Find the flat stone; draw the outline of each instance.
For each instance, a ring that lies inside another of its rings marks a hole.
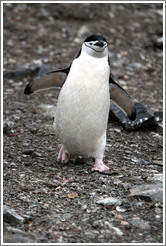
[[[163,160],[153,160],[152,163],[153,164],[161,166],[163,166]]]
[[[24,218],[16,213],[15,210],[10,207],[6,205],[4,205],[3,208],[3,218],[4,222],[17,224],[21,222],[24,222]]]
[[[33,149],[24,149],[22,152],[22,154],[26,155],[30,155],[35,151]]]
[[[94,228],[102,228],[103,225],[102,225],[101,221],[93,221],[92,226]]]
[[[130,67],[138,69],[142,68],[144,66],[142,64],[137,62],[132,62],[134,63],[129,64],[129,68]]]
[[[151,176],[147,177],[147,181],[154,182],[163,182],[163,174],[152,174],[154,175],[149,175]]]
[[[146,201],[159,202],[163,202],[163,190],[162,183],[156,183],[158,184],[154,184],[140,185],[135,187],[131,189],[130,190],[130,195],[128,196],[134,196],[139,197],[144,200]]]
[[[145,164],[143,163],[145,162],[141,159],[139,159],[135,157],[134,157],[130,160],[136,164],[141,165]]]
[[[114,197],[110,197],[102,199],[101,199],[95,202],[98,204],[105,205],[113,205],[117,206],[122,204],[122,200],[118,199]]]
[[[116,227],[113,226],[110,222],[106,221],[104,222],[106,223],[104,223],[106,227],[107,227],[112,231],[110,232],[118,236],[122,236],[123,234],[123,233],[120,228]]]
[[[70,214],[63,214],[60,219],[62,222],[69,221],[71,219],[72,215]]]
[[[36,241],[28,237],[19,235],[14,235],[10,234],[12,235],[4,235],[3,240],[4,243],[9,243],[13,244],[14,243],[18,245],[18,244],[23,243],[35,243]]]
[[[142,230],[149,230],[150,228],[149,222],[147,221],[135,219],[131,219],[130,223],[135,227],[136,227]]]

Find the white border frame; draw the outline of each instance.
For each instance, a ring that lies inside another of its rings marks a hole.
[[[163,243],[71,243],[62,243],[59,245],[165,245],[165,164],[165,159],[166,161],[165,154],[165,64],[165,11],[165,1],[143,1],[145,0],[139,1],[100,1],[102,0],[96,1],[88,1],[84,0],[86,1],[1,1],[1,151],[1,164],[3,163],[3,82],[3,29],[3,4],[8,3],[46,3],[44,2],[51,3],[83,3],[87,2],[96,3],[163,3],[163,174],[164,178],[163,185],[163,236]],[[3,243],[3,215],[2,217],[3,205],[3,165],[1,165],[1,218],[1,245],[58,245],[58,243],[26,243]]]

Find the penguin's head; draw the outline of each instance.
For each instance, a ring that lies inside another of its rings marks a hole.
[[[100,35],[92,35],[88,37],[84,40],[82,47],[82,51],[86,52],[89,56],[90,55],[94,57],[98,57],[101,58],[105,56],[108,56],[108,47],[106,39]]]

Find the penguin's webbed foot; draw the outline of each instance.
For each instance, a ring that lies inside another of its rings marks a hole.
[[[92,168],[91,171],[94,171],[103,172],[107,170],[109,170],[109,166],[108,168],[103,162],[102,159],[97,159],[95,160],[95,164]]]
[[[71,156],[63,146],[62,146],[60,150],[57,158],[58,162],[63,163],[65,163],[69,162],[70,158],[71,158]]]

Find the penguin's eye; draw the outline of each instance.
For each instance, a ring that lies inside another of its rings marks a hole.
[[[91,45],[93,45],[93,43],[88,43]]]

